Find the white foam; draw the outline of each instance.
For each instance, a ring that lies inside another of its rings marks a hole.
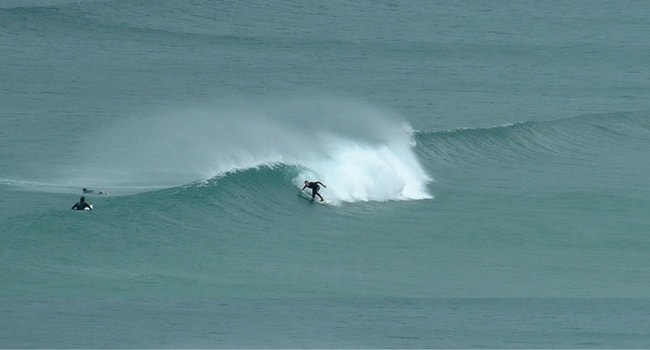
[[[404,139],[401,143],[397,142],[373,145],[351,140],[339,142],[330,146],[326,152],[327,156],[316,159],[305,159],[301,165],[307,168],[292,180],[300,187],[304,180],[321,181],[328,185],[327,189],[322,189],[322,194],[329,199],[348,202],[365,201],[409,200],[432,198],[426,187],[431,180],[420,165],[408,143]]]

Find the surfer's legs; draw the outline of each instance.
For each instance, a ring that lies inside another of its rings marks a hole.
[[[324,200],[322,196],[316,191],[318,190],[312,189],[312,200],[314,200],[316,195],[317,196],[321,199],[319,200],[322,201]]]
[[[321,199],[319,200],[323,201],[324,200],[322,196],[317,192],[317,189],[312,189],[312,200],[314,200],[316,195],[317,196]]]

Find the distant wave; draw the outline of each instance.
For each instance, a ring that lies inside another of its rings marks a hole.
[[[60,33],[62,39],[95,40],[106,38],[130,41],[157,41],[161,43],[173,43],[179,48],[194,42],[207,45],[236,43],[241,46],[284,45],[281,40],[273,39],[269,36],[259,36],[246,27],[224,26],[215,32],[215,23],[222,24],[224,17],[236,17],[249,12],[251,4],[242,5],[236,2],[230,3],[216,3],[211,6],[198,6],[188,3],[168,4],[161,2],[155,6],[156,11],[152,11],[150,7],[139,3],[108,0],[80,1],[76,0],[48,0],[42,1],[6,0],[0,4],[0,18],[7,28],[25,28],[25,19],[29,19],[27,26],[49,30],[50,34]],[[268,7],[282,15],[281,9]],[[257,6],[267,6],[262,2]],[[268,25],[276,25],[272,20]]]
[[[45,28],[51,28],[50,33],[60,32],[66,38],[83,35],[77,39],[84,40],[96,34],[96,39],[106,36],[122,38],[126,40],[177,40],[181,43],[196,40],[213,43],[218,42],[236,42],[241,45],[247,43],[255,45],[263,42],[258,38],[239,34],[235,31],[228,30],[218,34],[197,25],[187,26],[197,16],[186,14],[187,18],[183,16],[174,16],[152,20],[156,15],[152,13],[147,13],[148,21],[143,21],[143,17],[136,12],[148,10],[135,5],[106,0],[99,0],[91,2],[81,2],[74,0],[26,1],[20,0],[0,4],[0,17],[5,25],[9,28],[15,26],[21,28],[25,26],[25,19],[28,18],[30,26]],[[208,22],[218,22],[220,18],[200,18]],[[113,21],[115,17],[131,20],[117,22]],[[163,14],[167,12],[161,10]]]
[[[34,8],[32,9],[45,8],[54,8],[71,4],[79,1],[76,0],[5,0],[0,3],[0,10],[23,9],[27,9]]]
[[[549,156],[577,155],[591,156],[602,147],[609,148],[615,147],[639,149],[650,146],[650,119],[647,112],[619,113],[580,116],[543,122],[521,122],[487,128],[463,128],[441,131],[417,131],[414,136],[418,146],[417,152],[429,162],[452,161],[475,161],[479,158],[483,160],[527,159]]]

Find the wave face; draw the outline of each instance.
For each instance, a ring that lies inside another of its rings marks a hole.
[[[417,133],[415,139],[419,145],[418,152],[440,183],[461,181],[465,184],[478,183],[487,191],[498,190],[543,193],[605,190],[629,192],[636,192],[645,188],[642,174],[648,170],[645,146],[650,135],[647,112],[590,115],[540,122],[521,122],[490,128],[468,129]]]

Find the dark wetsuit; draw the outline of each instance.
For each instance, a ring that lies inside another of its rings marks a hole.
[[[86,208],[90,208],[88,209],[92,210],[92,208],[86,201],[85,203],[85,199],[82,197],[80,201],[74,204],[72,208],[71,209],[79,210],[83,210]]]
[[[90,190],[86,188],[83,188],[82,191],[85,194],[91,194],[106,195],[109,193],[99,190],[101,191]]]
[[[310,182],[303,187],[303,191],[306,187],[311,188],[312,192],[312,200],[314,200],[316,195],[320,198],[321,201],[323,201],[323,197],[317,192],[321,189],[320,188],[319,184],[323,184],[321,182],[318,181],[314,182]]]

